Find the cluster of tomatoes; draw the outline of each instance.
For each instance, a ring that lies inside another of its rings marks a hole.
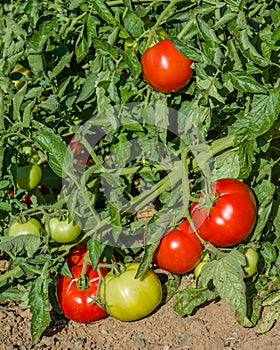
[[[204,193],[200,195],[200,202],[194,203],[191,208],[191,215],[193,226],[185,219],[178,227],[163,236],[153,256],[153,263],[164,270],[177,274],[184,274],[193,270],[196,277],[200,274],[200,269],[210,260],[207,253],[203,258],[204,243],[209,242],[218,247],[227,247],[235,245],[246,239],[250,234],[255,224],[257,209],[255,198],[249,187],[243,182],[233,179],[219,179],[212,185],[210,194]],[[57,296],[64,315],[73,320],[81,322],[91,322],[96,321],[108,315],[123,321],[131,321],[139,319],[148,315],[160,304],[162,296],[162,286],[156,273],[150,268],[139,278],[135,279],[140,263],[134,262],[123,265],[119,264],[105,265],[101,263],[97,269],[93,269],[89,260],[84,261],[88,249],[84,246],[75,249],[67,258],[67,262],[73,277],[59,276],[57,286]],[[257,271],[258,253],[251,248],[246,247],[244,253],[248,264],[244,267],[244,277],[250,277]],[[208,199],[212,202],[211,207],[207,207]]]
[[[75,249],[67,258],[68,265],[73,277],[59,275],[57,283],[57,297],[62,310],[65,316],[70,319],[79,322],[93,322],[101,319],[109,315],[122,321],[133,321],[144,317],[151,313],[159,304],[162,299],[162,290],[161,283],[156,273],[150,268],[139,278],[135,278],[140,264],[139,262],[132,262],[125,264],[99,264],[98,269],[93,268],[90,261],[86,260],[87,250],[86,246],[82,246]]]
[[[199,202],[192,204],[190,212],[193,225],[186,219],[174,230],[167,233],[162,239],[154,255],[154,262],[160,267],[168,271],[179,274],[183,274],[195,269],[195,275],[198,276],[203,265],[206,264],[208,259],[202,258],[205,243],[209,242],[217,247],[228,247],[233,246],[243,241],[249,236],[253,229],[255,224],[257,213],[256,201],[252,191],[246,184],[241,181],[230,178],[217,180],[211,187],[210,193],[202,193]],[[245,277],[251,277],[257,270],[258,254],[254,249],[247,247],[244,251],[247,263],[244,269]]]

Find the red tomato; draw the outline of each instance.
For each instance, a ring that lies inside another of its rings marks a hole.
[[[74,151],[74,159],[78,161],[76,162],[81,165],[86,165],[84,166],[88,167],[91,165],[92,161],[92,157],[89,155],[84,146],[79,140],[75,141],[72,141],[73,135],[68,135],[65,140],[68,146],[69,144],[72,151],[73,149]]]
[[[58,301],[65,316],[70,319],[79,322],[87,323],[96,321],[102,319],[107,316],[107,312],[96,304],[94,300],[97,291],[99,280],[99,276],[97,270],[93,270],[89,264],[86,268],[86,275],[89,280],[90,286],[84,290],[78,288],[77,281],[82,271],[82,266],[73,266],[70,268],[73,278],[68,277],[61,275],[58,277],[57,284],[57,295]],[[100,271],[103,276],[107,275],[105,271],[101,269]]]
[[[81,246],[77,246],[67,257],[67,262],[70,268],[73,266],[82,266],[84,261],[84,258],[87,252],[87,248],[86,245],[79,245]],[[91,265],[91,263],[89,260],[88,265]]]
[[[166,39],[147,49],[142,55],[141,60],[143,75],[146,81],[156,90],[167,93],[176,91],[184,87],[189,81],[193,72],[191,65],[193,61],[189,59],[180,52],[169,39]]]
[[[199,206],[199,203],[193,203],[191,210],[192,219],[199,235],[206,241],[210,242],[216,246],[225,247],[234,245],[244,240],[251,232],[255,224],[257,212],[257,208],[255,198],[250,188],[244,183],[238,180],[229,178],[217,180],[212,187],[213,194],[216,194],[216,199],[210,210],[208,216],[207,208]]]
[[[153,258],[154,263],[159,267],[167,271],[178,274],[183,274],[188,272],[192,270],[201,259],[201,254],[203,247],[201,243],[195,234],[192,230],[187,220],[185,220],[183,225],[177,229],[169,232],[162,238]]]

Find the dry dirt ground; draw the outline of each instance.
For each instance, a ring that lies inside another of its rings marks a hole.
[[[0,306],[0,319],[1,325],[0,332],[1,336],[0,345],[0,350],[23,349],[45,349],[66,350],[71,349],[80,350],[84,349],[129,350],[246,350],[280,350],[280,323],[276,324],[270,332],[259,336],[255,334],[256,329],[245,329],[236,323],[233,311],[226,304],[221,301],[207,305],[199,309],[191,316],[183,318],[173,311],[172,300],[161,306],[155,313],[144,319],[133,322],[122,322],[109,317],[98,322],[86,325],[68,321],[62,317],[57,317],[43,336],[38,345],[32,347],[30,336],[30,322],[31,316],[29,310],[22,310],[18,307],[12,305]]]

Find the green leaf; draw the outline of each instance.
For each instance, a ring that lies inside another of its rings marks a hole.
[[[52,18],[52,19],[44,21],[43,21],[38,30],[34,31],[33,35],[27,42],[27,46],[29,49],[31,54],[32,53],[41,53],[43,50],[44,46],[48,39],[55,31],[57,27],[57,20],[56,18]]]
[[[66,153],[67,146],[60,136],[51,129],[40,123],[36,121],[32,122],[37,129],[33,136],[35,141],[39,143],[42,148],[48,153],[49,160],[49,164],[52,169],[58,176],[62,177],[63,171],[64,158]]]
[[[92,1],[94,8],[100,16],[103,19],[109,24],[116,25],[117,23],[110,10],[106,5],[106,3],[102,0],[94,0]]]
[[[227,253],[221,259],[208,262],[201,271],[201,276],[202,286],[207,287],[211,280],[219,296],[235,310],[238,322],[244,326],[250,326],[251,323],[247,317],[246,288],[244,281],[244,274],[242,266],[246,265],[245,255],[234,249]]]
[[[133,49],[132,48],[128,48],[127,51],[121,51],[122,57],[123,55],[124,60],[128,67],[134,78],[137,79],[142,72],[142,67]]]
[[[184,287],[186,288],[177,292],[175,301],[173,305],[174,310],[181,316],[191,315],[195,309],[199,306],[205,303],[205,302],[214,300],[218,296],[215,292],[210,290],[207,288],[197,288],[191,284]]]
[[[257,198],[258,202],[258,214],[257,221],[251,240],[254,240],[259,241],[261,238],[262,232],[266,225],[270,215],[272,209],[273,203],[273,198],[275,191],[275,185],[269,181],[265,179],[260,183],[254,187],[254,192]]]
[[[141,19],[133,12],[128,12],[125,16],[123,20],[125,29],[134,37],[138,37],[142,34],[143,30],[143,23]]]
[[[233,72],[229,72],[225,75],[224,79],[226,82],[229,78],[230,79],[235,89],[242,92],[248,93],[266,93],[267,91],[265,87],[261,84],[255,80],[253,76],[243,71],[244,72],[231,71]]]
[[[83,101],[87,100],[95,91],[95,84],[97,77],[97,75],[93,73],[86,78],[86,79],[82,87],[82,89],[78,97],[77,102],[77,103]]]
[[[33,281],[29,295],[29,302],[30,308],[32,315],[31,324],[31,328],[32,340],[33,344],[38,342],[41,336],[45,330],[49,325],[51,320],[50,315],[49,290],[49,280],[44,276],[39,276]]]
[[[23,84],[25,85],[14,95],[13,100],[13,115],[14,121],[20,121],[21,119],[20,107],[24,100],[25,95],[27,90],[27,84]]]
[[[40,246],[41,242],[41,238],[30,234],[27,235],[14,236],[8,237],[6,236],[1,238],[0,243],[0,250],[16,255],[21,254],[26,252],[26,253],[28,257],[32,257],[38,250]]]
[[[48,77],[49,75],[50,80],[52,80],[60,74],[66,67],[70,67],[70,63],[72,59],[74,52],[66,52],[59,61],[57,65],[53,68],[53,70],[48,72]]]
[[[140,277],[146,272],[150,265],[152,261],[154,253],[158,246],[159,242],[160,241],[157,241],[153,243],[145,246],[145,250],[143,259],[139,267],[136,275],[135,278],[139,278]]]
[[[12,207],[11,204],[3,202],[0,202],[0,210],[6,211],[8,212],[12,211]]]
[[[220,42],[220,41],[216,35],[214,30],[210,28],[206,21],[203,20],[203,19],[198,16],[196,19],[199,31],[201,35],[204,40],[208,41],[214,44],[219,44]]]
[[[272,328],[275,323],[275,322],[279,320],[280,312],[280,302],[278,302],[269,307],[256,332],[258,335],[263,334],[267,332]]]
[[[104,245],[100,242],[97,240],[93,238],[92,238],[87,242],[87,246],[89,253],[90,259],[92,263],[93,269],[95,269],[96,268],[98,264],[98,260],[101,256],[105,248],[105,245]]]

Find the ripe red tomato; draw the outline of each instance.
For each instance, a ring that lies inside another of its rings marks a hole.
[[[208,214],[206,207],[200,207],[199,203],[193,203],[191,210],[192,219],[198,233],[205,241],[209,241],[216,246],[225,247],[234,245],[244,240],[251,232],[255,224],[257,212],[256,200],[250,188],[244,183],[238,180],[229,178],[217,180],[212,187],[213,194],[216,194],[216,199]]]
[[[81,165],[86,165],[84,166],[89,167],[92,163],[93,162],[92,158],[88,153],[88,152],[85,147],[79,140],[75,141],[72,141],[72,139],[74,135],[68,135],[65,140],[67,144],[67,146],[68,144],[73,152],[74,150],[74,158],[77,162],[77,163]]]
[[[189,81],[193,72],[191,65],[194,62],[182,54],[174,45],[171,40],[166,39],[147,49],[142,55],[141,60],[143,75],[146,81],[156,90],[167,93],[176,91],[184,87]]]
[[[68,264],[70,268],[73,266],[82,266],[84,261],[85,256],[87,252],[87,246],[83,244],[78,246],[72,251],[70,253],[67,257],[66,259]],[[91,263],[89,260],[88,265],[91,265]]]
[[[107,312],[99,306],[94,301],[97,291],[99,280],[98,270],[93,270],[89,264],[86,268],[86,275],[89,281],[90,286],[86,289],[80,289],[77,285],[77,281],[82,272],[82,265],[78,266],[73,266],[69,268],[74,278],[61,275],[58,277],[57,284],[57,295],[58,301],[65,317],[78,322],[89,323],[105,318],[107,316]],[[106,276],[106,270],[100,269],[102,276]]]
[[[179,228],[169,232],[162,238],[153,258],[154,263],[159,267],[167,271],[178,274],[183,274],[188,272],[192,270],[197,264],[201,259],[201,255],[203,248],[201,243],[191,228],[189,222],[186,220],[178,227]]]

